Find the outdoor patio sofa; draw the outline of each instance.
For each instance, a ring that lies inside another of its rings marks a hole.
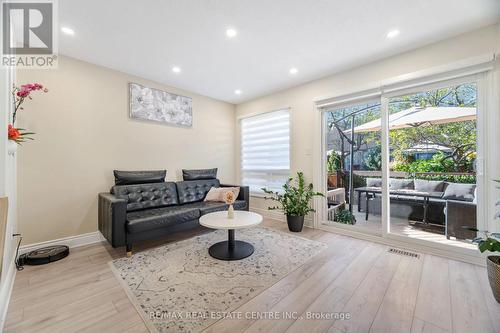
[[[443,227],[447,239],[451,236],[460,239],[472,239],[476,237],[476,233],[463,227],[476,227],[476,185],[417,179],[404,179],[390,178],[390,210],[391,216],[418,222],[424,221],[424,197],[413,196],[411,192],[425,192],[432,193],[432,197],[428,198],[426,217],[426,223]],[[360,191],[356,193],[361,197],[357,198],[359,204],[358,211],[366,211],[367,201],[369,206],[369,214],[381,215],[381,193],[368,193]],[[381,188],[381,178],[366,178],[366,186],[372,188]],[[398,194],[398,192],[404,193],[404,195]],[[368,194],[368,200],[365,199]]]

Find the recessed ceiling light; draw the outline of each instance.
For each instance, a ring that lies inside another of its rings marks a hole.
[[[237,34],[237,30],[233,28],[228,28],[226,31],[226,36],[230,38],[232,38],[236,36]]]
[[[294,67],[290,69],[289,72],[291,74],[297,74],[298,73],[298,69]]]
[[[387,33],[386,38],[390,39],[393,38],[397,37],[400,33],[400,31],[396,29],[394,30],[392,30]]]
[[[181,68],[177,66],[173,66],[175,67],[172,67],[172,71],[175,73],[179,73],[181,72]]]
[[[68,35],[74,35],[75,33],[73,29],[67,27],[63,27],[62,26],[61,31],[64,33]]]
[[[242,91],[238,89],[233,92],[237,95],[239,95],[243,92]]]

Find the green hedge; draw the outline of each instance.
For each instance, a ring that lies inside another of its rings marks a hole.
[[[431,180],[437,180],[450,182],[455,183],[463,183],[472,184],[476,183],[476,176],[474,175],[432,175],[426,176],[422,175],[418,175],[414,178],[418,179]],[[412,177],[407,177],[410,178]]]
[[[444,181],[452,183],[461,183],[472,184],[476,183],[476,175],[455,175],[451,174],[445,175],[418,175],[418,174],[414,177],[408,176],[407,179],[411,179],[434,180]],[[366,178],[381,178],[379,177],[362,177],[354,174],[354,188],[359,187],[366,186]],[[348,177],[345,177],[346,188],[348,188]]]

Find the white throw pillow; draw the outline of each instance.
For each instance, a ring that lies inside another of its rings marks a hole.
[[[224,197],[227,192],[231,191],[234,193],[234,197],[237,198],[239,194],[240,190],[240,187],[212,187],[207,194],[204,200],[206,202],[225,202]]]

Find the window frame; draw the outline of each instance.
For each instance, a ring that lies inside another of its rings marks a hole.
[[[491,86],[495,67],[491,56],[487,56],[418,72],[411,73],[376,83],[366,90],[359,90],[346,94],[313,99],[313,107],[315,111],[315,124],[313,172],[315,189],[326,190],[325,158],[324,153],[325,146],[324,123],[324,107],[333,105],[340,106],[354,104],[379,95],[382,111],[382,149],[383,165],[382,172],[383,180],[382,235],[367,234],[354,229],[347,225],[325,225],[325,199],[314,198],[314,207],[316,211],[313,222],[313,227],[325,230],[396,246],[408,246],[422,252],[444,255],[450,258],[475,263],[482,262],[484,256],[475,250],[453,247],[420,239],[416,239],[398,235],[390,232],[389,216],[388,170],[389,148],[388,102],[391,97],[426,89],[430,89],[456,83],[475,82],[477,86],[478,138],[478,155],[482,158],[481,162],[482,175],[477,175],[478,195],[478,209],[477,222],[485,221],[489,228],[492,229],[490,215],[493,210],[491,194],[492,185],[488,183],[493,171],[493,159],[489,157],[493,149],[488,143],[494,136],[488,125],[488,119],[495,118],[491,111],[496,105]]]
[[[275,112],[285,111],[288,112],[289,127],[288,144],[289,147],[288,152],[289,167],[288,170],[288,177],[290,176],[292,169],[292,160],[293,162],[292,153],[293,155],[292,140],[293,127],[291,107],[283,107],[281,108],[277,108],[270,111],[259,112],[255,113],[248,114],[237,118],[238,125],[239,131],[238,141],[239,149],[238,147],[239,159],[239,166],[238,170],[239,174],[239,183],[244,186],[250,186],[243,183],[243,155],[242,150],[243,144],[242,121],[249,118],[256,117]],[[253,197],[261,198],[265,197],[265,193],[261,191],[252,191],[250,188],[250,196]]]

